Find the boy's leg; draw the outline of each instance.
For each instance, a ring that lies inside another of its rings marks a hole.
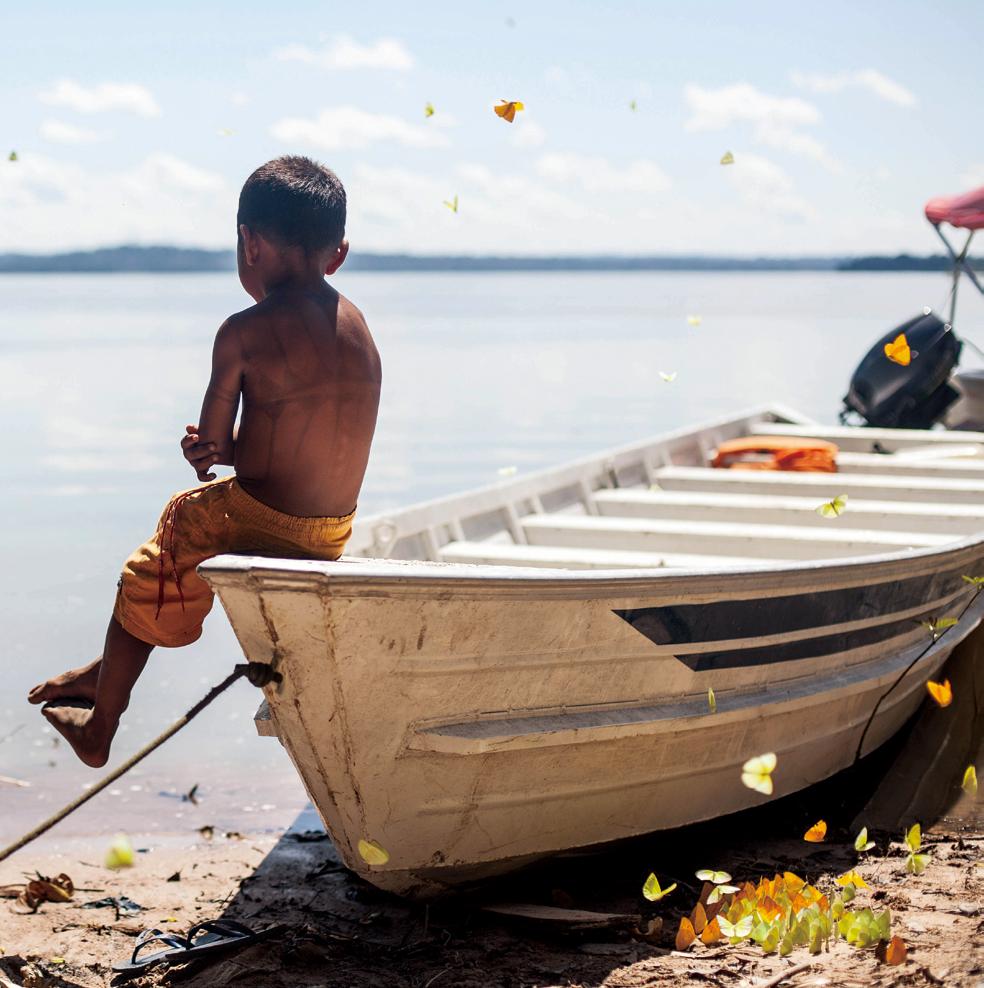
[[[102,659],[92,666],[98,665],[98,680],[95,688],[94,705],[90,708],[49,705],[42,708],[42,713],[67,741],[81,760],[91,767],[101,767],[107,763],[111,743],[118,727],[121,715],[128,705],[132,688],[141,673],[154,646],[130,635],[114,617],[109,624]]]
[[[54,701],[60,698],[74,698],[94,700],[99,676],[99,670],[102,659],[101,655],[90,664],[66,672],[54,677],[30,690],[28,697],[29,703],[40,704]]]

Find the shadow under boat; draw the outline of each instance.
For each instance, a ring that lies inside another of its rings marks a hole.
[[[688,902],[699,892],[695,869],[712,866],[746,878],[790,869],[807,877],[845,871],[854,865],[853,838],[862,825],[883,844],[915,821],[957,837],[984,833],[984,817],[979,803],[960,789],[965,766],[980,757],[984,734],[984,628],[972,634],[953,653],[942,673],[953,685],[953,704],[943,709],[928,699],[899,735],[860,762],[811,788],[720,819],[537,861],[524,870],[493,879],[428,904],[398,898],[369,885],[344,867],[312,806],[306,809],[228,903],[223,917],[243,921],[258,929],[283,924],[285,934],[204,968],[168,974],[176,982],[214,986],[246,978],[254,983],[390,985],[396,983],[424,985],[453,972],[447,983],[470,985],[472,976],[505,965],[520,983],[560,976],[586,983],[599,983],[614,968],[667,950],[629,937],[645,906],[639,891],[650,870],[680,884]],[[800,835],[820,817],[830,825],[826,844],[805,844]]]

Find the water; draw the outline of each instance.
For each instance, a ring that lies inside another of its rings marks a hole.
[[[378,432],[359,510],[365,514],[489,482],[503,465],[527,471],[775,399],[823,421],[833,421],[851,371],[876,336],[942,298],[947,284],[934,274],[642,273],[588,274],[349,274],[336,283],[365,313],[383,356],[384,388]],[[5,650],[0,722],[0,740],[0,773],[31,782],[29,789],[0,786],[0,837],[11,837],[99,775],[77,764],[23,697],[31,684],[99,654],[122,559],[151,533],[167,495],[196,482],[177,445],[187,423],[196,421],[208,374],[211,339],[222,318],[248,303],[233,274],[0,276],[0,409],[6,438],[0,490],[0,610]],[[60,828],[61,834],[102,832],[128,823],[135,829],[180,830],[207,823],[236,830],[284,824],[305,799],[292,768],[276,740],[256,737],[251,720],[259,695],[242,682],[168,745]],[[195,646],[154,652],[117,739],[114,759],[129,753],[158,732],[226,674],[241,653],[218,606]],[[204,799],[197,807],[177,797],[197,782]],[[659,371],[678,372],[672,385],[661,381]],[[688,326],[688,313],[702,316],[699,328]]]

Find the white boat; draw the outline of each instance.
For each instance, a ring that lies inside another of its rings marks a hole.
[[[824,427],[776,405],[544,471],[358,522],[347,556],[335,563],[223,555],[203,564],[249,660],[275,665],[283,681],[267,687],[257,727],[283,742],[346,865],[382,889],[427,895],[556,852],[704,820],[762,803],[767,797],[741,784],[741,765],[752,756],[776,752],[775,798],[805,788],[841,770],[891,737],[915,711],[951,650],[981,621],[984,600],[964,577],[984,574],[984,433]],[[839,446],[837,474],[714,469],[708,464],[717,445],[736,436],[778,434],[831,440]],[[386,864],[368,865],[358,853],[359,840],[374,841],[389,854]],[[849,505],[838,518],[821,517],[818,505],[846,492]],[[923,623],[958,619],[935,637]]]

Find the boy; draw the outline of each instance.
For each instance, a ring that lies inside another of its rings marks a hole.
[[[102,656],[89,665],[70,671],[32,689],[29,697],[87,765],[98,768],[107,762],[111,744],[132,689],[154,646],[183,646],[196,640],[214,597],[195,569],[203,559],[225,552],[337,560],[348,538],[375,427],[381,382],[380,359],[360,311],[324,281],[338,270],[347,255],[345,190],[333,172],[308,158],[292,156],[269,161],[248,178],[239,197],[237,258],[240,282],[257,304],[232,316],[217,330],[211,372],[198,426],[189,426],[180,446],[203,486],[176,494],[166,505],[154,536],[125,562]],[[235,475],[217,480],[210,470],[219,464],[235,466]],[[243,406],[238,433],[234,426],[241,397]]]

